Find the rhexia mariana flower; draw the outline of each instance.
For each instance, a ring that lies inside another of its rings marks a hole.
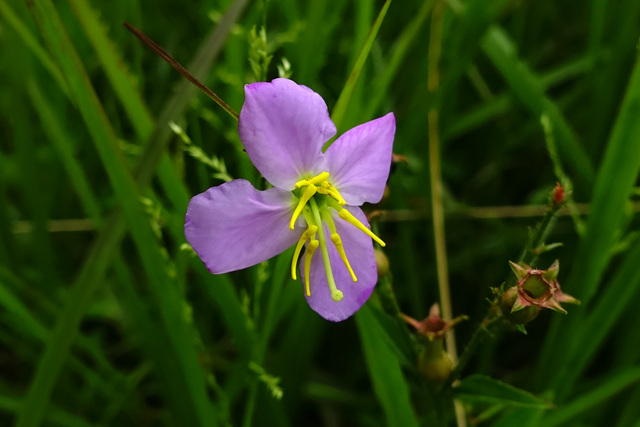
[[[371,232],[366,218],[359,206],[366,202],[375,203],[380,202],[389,173],[396,119],[392,113],[358,126],[343,134],[323,153],[323,145],[336,134],[336,128],[329,116],[326,104],[320,96],[308,88],[286,79],[276,79],[269,83],[253,83],[245,86],[245,101],[239,117],[239,136],[251,161],[273,187],[261,192],[245,180],[237,179],[212,188],[192,198],[186,214],[185,237],[211,273],[220,274],[245,268],[266,260],[296,245],[290,273],[296,280],[299,259],[305,297],[311,308],[330,321],[341,321],[355,313],[368,299],[377,281],[377,275],[372,239],[384,246],[384,242]]]

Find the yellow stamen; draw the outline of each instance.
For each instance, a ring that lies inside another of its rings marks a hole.
[[[318,234],[320,245],[327,281],[333,301],[338,302],[343,299],[343,293],[339,290],[337,288],[332,272],[329,254],[327,246],[327,241],[324,232],[324,227],[320,226],[318,230]],[[315,223],[322,224],[322,218],[316,202],[313,198],[310,202],[310,207],[313,217]]]
[[[291,275],[293,280],[297,280],[296,270],[297,264],[298,259],[303,246],[306,241],[313,236],[314,236],[318,229],[317,225],[310,225],[308,229],[303,233],[297,244],[293,257],[291,268]]]
[[[295,188],[298,189],[304,186],[309,185],[314,185],[320,183],[324,181],[329,177],[329,173],[327,172],[323,172],[318,175],[314,177],[307,180],[303,180],[299,181],[295,184]]]
[[[346,201],[344,199],[335,187],[328,182],[324,181],[320,183],[321,187],[317,190],[323,194],[327,194],[331,197],[335,199],[340,205],[346,205]]]
[[[289,228],[293,231],[295,224],[295,222],[302,211],[304,207],[309,200],[317,191],[317,187],[313,184],[309,184],[306,189],[305,189],[291,218]]]
[[[305,281],[305,288],[307,297],[310,297],[310,266],[312,257],[315,251],[320,245],[319,241],[314,239],[310,241],[310,242],[305,253],[304,269]]]
[[[347,268],[354,282],[357,282],[357,278],[348,260],[339,234],[334,232],[330,237],[331,240],[334,244],[343,262]]]
[[[331,189],[327,189],[327,191],[328,195],[332,197],[341,205],[346,205],[346,202],[340,194],[335,188],[329,188]]]
[[[370,230],[356,218],[346,209],[343,209],[338,212],[339,217],[353,225],[360,230],[366,234],[381,245],[383,247],[387,245],[384,242]]]

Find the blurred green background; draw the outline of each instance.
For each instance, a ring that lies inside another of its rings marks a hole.
[[[517,260],[532,228],[539,222],[556,180],[571,190],[569,208],[562,210],[544,242],[564,245],[540,255],[536,265],[543,268],[560,258],[562,289],[583,301],[581,306],[567,306],[568,316],[546,311],[527,327],[528,336],[508,330],[484,341],[462,373],[487,375],[554,402],[550,409],[478,390],[462,397],[468,425],[533,426],[640,426],[640,310],[640,253],[637,176],[640,165],[640,68],[637,64],[640,6],[638,0],[543,1],[509,0],[394,1],[364,0],[176,1],[0,0],[0,291],[0,425],[146,425],[369,426],[456,425],[449,393],[441,393],[416,372],[411,331],[383,309],[385,296],[376,294],[355,317],[335,325],[322,319],[305,304],[301,284],[288,278],[291,251],[255,267],[223,276],[211,276],[184,240],[182,227],[189,198],[228,179],[242,177],[261,187],[265,184],[242,151],[235,120],[186,81],[121,25],[124,20],[145,32],[239,112],[245,84],[284,75],[319,92],[332,112],[342,94],[344,112],[338,132],[393,111],[398,121],[394,152],[406,158],[393,167],[387,200],[368,209],[385,211],[373,225],[385,241],[392,274],[387,278],[402,312],[422,320],[439,297],[433,229],[430,166],[441,168],[445,222],[446,249],[453,314],[471,317],[456,328],[457,347],[462,351],[488,309],[491,290],[509,278],[508,260]],[[429,155],[428,111],[438,111],[439,159]],[[361,71],[356,61],[367,41],[373,41]],[[386,4],[378,34],[369,32]],[[436,88],[427,83],[436,68],[440,79]],[[355,65],[357,81],[346,84]]]

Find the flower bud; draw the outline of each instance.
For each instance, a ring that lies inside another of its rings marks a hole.
[[[559,206],[564,203],[566,195],[564,186],[560,185],[558,181],[555,186],[551,193],[551,201],[553,205],[558,206]]]
[[[453,368],[453,364],[448,354],[444,349],[443,344],[443,338],[442,337],[431,340],[428,340],[419,355],[417,366],[419,371],[428,379],[434,382],[440,383],[446,380],[449,376]]]
[[[374,249],[374,253],[376,264],[378,277],[380,278],[386,276],[389,272],[390,269],[388,257],[386,255],[381,249]]]
[[[466,316],[460,316],[448,322],[441,318],[438,304],[433,304],[428,317],[419,322],[412,318],[406,315],[402,315],[403,319],[409,324],[413,326],[423,338],[424,345],[418,357],[417,366],[420,372],[424,374],[429,380],[436,382],[441,382],[447,379],[451,372],[453,365],[448,353],[444,350],[443,339],[445,332],[461,321],[466,319]]]

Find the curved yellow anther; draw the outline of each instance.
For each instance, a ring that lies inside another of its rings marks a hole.
[[[310,225],[308,229],[303,233],[298,242],[293,256],[291,267],[291,275],[293,280],[297,280],[296,270],[297,264],[298,259],[303,246],[306,241],[310,238],[314,236],[318,229],[317,225]]]
[[[356,218],[346,209],[343,209],[338,212],[339,217],[353,225],[360,230],[366,234],[381,245],[383,247],[387,245],[384,242],[370,230]]]
[[[307,247],[305,254],[304,268],[305,282],[305,289],[307,297],[311,296],[310,295],[310,266],[312,257],[314,253],[319,246],[320,245],[319,241],[314,239],[310,241]]]
[[[324,181],[320,183],[321,187],[318,188],[318,192],[322,194],[326,194],[333,198],[341,205],[346,205],[346,201],[344,199],[335,187],[328,182]]]
[[[289,228],[293,231],[295,224],[295,222],[301,213],[304,207],[311,197],[317,192],[317,188],[314,184],[309,184],[302,194],[299,201],[297,206],[294,211],[294,212],[290,221]]]
[[[334,232],[330,237],[331,240],[334,244],[343,262],[347,268],[354,282],[357,282],[357,278],[348,260],[339,234]]]
[[[346,201],[344,199],[340,194],[335,188],[328,188],[327,190],[327,194],[333,198],[341,205],[346,205]]]
[[[323,172],[318,175],[312,178],[299,181],[295,184],[295,188],[298,189],[304,186],[309,185],[315,185],[320,183],[324,181],[328,178],[330,174],[327,172]]]

